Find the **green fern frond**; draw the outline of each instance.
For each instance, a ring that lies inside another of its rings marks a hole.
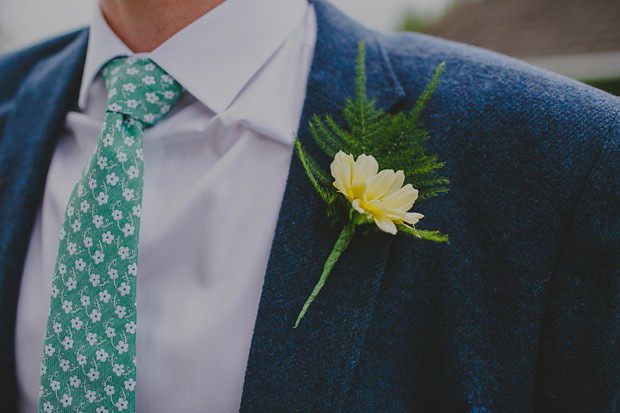
[[[340,116],[313,116],[309,126],[310,135],[320,149],[332,160],[339,150],[357,157],[362,154],[372,155],[376,158],[381,169],[403,170],[406,182],[418,190],[418,200],[422,201],[436,196],[447,191],[448,180],[437,173],[444,165],[435,155],[427,154],[425,144],[431,136],[421,125],[420,116],[438,84],[446,65],[442,62],[436,67],[430,79],[412,108],[406,112],[392,113],[384,112],[376,108],[375,101],[367,97],[366,82],[365,53],[364,43],[360,41],[355,65],[355,75],[354,96],[346,98]],[[328,213],[331,218],[339,216],[336,210],[343,206],[336,202],[332,202],[338,198],[328,175],[322,172],[318,165],[303,149],[297,140],[295,146],[304,169],[316,191],[329,204]],[[440,242],[447,242],[447,237],[439,232],[414,229],[403,226],[401,231],[419,238]]]
[[[349,153],[347,150],[351,150],[355,148],[356,142],[355,138],[348,132],[342,129],[334,120],[330,115],[326,115],[324,119],[326,124],[329,128],[343,143],[343,147],[339,149],[343,151]]]
[[[314,115],[309,126],[310,133],[313,139],[323,152],[327,154],[332,159],[338,151],[345,145],[337,139],[329,130],[322,119]]]
[[[330,192],[326,187],[330,184],[330,181],[303,148],[299,140],[295,140],[295,146],[296,152],[307,176],[316,191],[323,200],[328,204],[329,204],[333,201],[334,197],[333,191]]]
[[[449,239],[447,235],[443,234],[438,231],[433,231],[414,229],[408,227],[404,225],[398,225],[398,230],[413,236],[417,238],[437,242],[449,242]]]
[[[445,62],[441,62],[435,69],[430,81],[418,99],[413,109],[411,110],[410,115],[411,120],[417,121],[426,104],[432,95],[438,84],[441,76],[445,68]]]
[[[359,41],[358,46],[357,55],[355,63],[356,69],[355,94],[355,98],[357,105],[362,105],[369,101],[368,100],[366,94],[366,83],[365,60],[366,53],[365,50],[365,46],[363,41]]]

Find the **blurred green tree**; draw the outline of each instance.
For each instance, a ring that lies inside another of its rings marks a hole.
[[[417,11],[413,8],[409,7],[403,13],[399,23],[396,28],[397,31],[409,31],[414,32],[427,33],[433,26],[437,19],[421,13]]]

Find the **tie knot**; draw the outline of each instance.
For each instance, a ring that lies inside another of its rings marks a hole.
[[[107,111],[124,114],[143,122],[147,127],[152,126],[165,116],[180,96],[182,91],[182,86],[161,68],[149,59],[144,59],[133,57],[122,57],[110,61],[103,67],[103,74],[108,94]]]

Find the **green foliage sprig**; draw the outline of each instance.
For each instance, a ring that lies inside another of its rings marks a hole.
[[[344,125],[339,125],[331,115],[313,116],[309,125],[309,131],[315,143],[330,159],[334,159],[337,153],[341,151],[356,158],[363,154],[374,156],[381,169],[403,170],[406,182],[418,190],[418,200],[422,201],[436,196],[447,191],[448,180],[436,172],[445,165],[436,156],[427,154],[424,144],[429,138],[428,132],[421,126],[420,115],[435,89],[445,67],[444,63],[438,64],[429,82],[409,112],[389,113],[377,109],[374,100],[368,98],[366,91],[365,50],[364,43],[359,42],[356,63],[355,97],[346,99],[342,114]],[[320,291],[340,256],[348,246],[359,226],[373,222],[366,215],[358,212],[344,196],[334,188],[334,181],[304,149],[300,141],[295,140],[296,152],[312,186],[327,205],[328,215],[333,222],[346,221],[334,246],[326,261],[319,280],[303,306],[294,325],[295,329]],[[435,242],[448,242],[448,237],[438,231],[422,230],[403,222],[396,225],[398,231],[417,238]],[[373,224],[369,230],[379,230]]]
[[[436,155],[427,155],[424,145],[430,136],[420,123],[420,115],[435,89],[445,67],[444,63],[439,64],[434,71],[429,82],[409,112],[388,113],[375,108],[375,100],[367,98],[366,87],[365,54],[364,42],[359,42],[356,64],[355,96],[346,98],[342,114],[345,126],[340,126],[329,113],[321,117],[314,115],[308,128],[314,141],[331,160],[339,150],[357,157],[362,154],[369,154],[375,157],[382,169],[402,170],[405,175],[405,183],[409,183],[419,191],[418,202],[428,199],[448,191],[447,186],[449,182],[446,178],[438,175],[436,171],[444,166],[444,162],[439,162]],[[305,150],[300,141],[295,141],[296,152],[309,179],[316,191],[329,206],[328,213],[331,218],[341,216],[334,208],[338,200],[343,201],[341,197],[332,185],[333,179],[324,172]],[[398,229],[419,238],[444,242],[448,240],[447,236],[435,231],[412,230],[402,225]]]

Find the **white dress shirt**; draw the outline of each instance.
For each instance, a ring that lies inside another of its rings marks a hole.
[[[316,36],[314,8],[304,0],[228,0],[175,35],[151,53],[145,54],[168,72],[187,90],[168,117],[144,133],[144,192],[139,245],[137,299],[138,315],[136,408],[143,412],[231,412],[239,409],[246,366],[261,290],[293,149],[293,134],[297,133]],[[52,277],[63,214],[73,187],[93,151],[104,116],[106,96],[104,83],[98,72],[102,65],[116,55],[133,55],[108,26],[97,7],[93,17],[79,100],[79,110],[68,114],[49,169],[43,201],[32,234],[24,270],[18,306],[16,334],[16,359],[21,413],[37,411],[41,355]]]

